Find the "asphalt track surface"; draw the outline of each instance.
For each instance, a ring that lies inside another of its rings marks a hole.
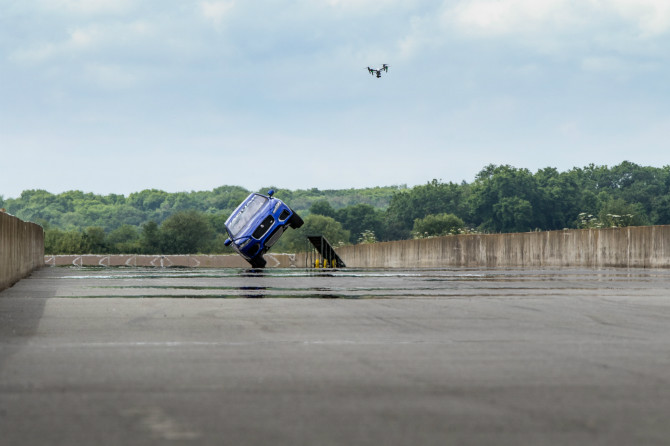
[[[339,270],[269,269],[264,271],[187,269],[45,268],[0,294],[0,445],[137,445],[170,444],[255,445],[639,445],[668,445],[670,432],[670,270],[501,269]]]

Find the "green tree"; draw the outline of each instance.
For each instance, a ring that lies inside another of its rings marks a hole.
[[[535,226],[548,230],[553,230],[574,227],[576,216],[585,210],[595,212],[595,207],[590,205],[586,195],[579,183],[579,179],[574,171],[560,173],[554,168],[546,168],[538,171],[534,176],[537,183],[539,198],[533,205],[534,214],[543,216],[542,222],[543,226]]]
[[[504,233],[529,231],[534,226],[533,221],[533,208],[530,202],[524,199],[517,197],[505,197],[493,205],[493,214],[499,231]]]
[[[478,174],[472,188],[470,199],[472,221],[484,231],[501,232],[520,232],[547,226],[547,217],[541,212],[535,212],[535,208],[539,209],[542,197],[536,180],[530,171],[526,169],[517,169],[507,165],[503,166],[489,165]]]
[[[231,212],[249,195],[249,191],[241,187],[235,186],[223,186],[214,189],[210,195],[205,199],[208,206],[219,210],[229,210]]]
[[[411,192],[407,191],[403,191],[394,194],[391,200],[389,207],[386,212],[386,219],[385,223],[387,240],[400,240],[410,238],[413,219],[424,217],[412,210],[412,199]]]
[[[135,193],[131,193],[128,197],[127,202],[131,206],[142,211],[154,211],[160,208],[160,207],[167,198],[169,194],[161,190],[151,189]]]
[[[158,224],[154,221],[149,221],[141,226],[141,230],[139,243],[140,247],[140,252],[144,254],[158,254],[162,253],[161,248],[161,236]]]
[[[219,234],[227,235],[225,226],[225,222],[227,219],[227,215],[219,212],[207,214],[207,218],[209,219],[210,223],[215,231]]]
[[[670,195],[661,195],[653,198],[652,203],[652,207],[651,220],[653,224],[660,225],[665,225],[670,224]]]
[[[461,233],[465,229],[465,224],[463,220],[453,214],[442,213],[434,215],[432,214],[420,219],[416,219],[413,228],[413,233],[415,238],[421,238],[438,236],[442,236]]]
[[[306,235],[322,235],[334,246],[349,243],[350,233],[342,227],[341,223],[330,217],[315,214],[306,216],[303,226],[297,230],[288,229],[273,249],[276,252],[301,252],[305,250],[307,240]]]
[[[376,236],[374,232],[371,230],[365,230],[360,236],[357,241],[358,244],[370,244],[375,243],[378,241]]]
[[[311,214],[316,214],[325,216],[333,218],[336,218],[336,212],[334,208],[330,204],[327,200],[323,199],[314,202],[311,206],[309,210]]]
[[[360,239],[365,231],[372,231],[377,237],[385,235],[384,226],[384,213],[376,209],[372,206],[368,204],[355,204],[336,211],[335,219],[341,223],[344,229],[350,232],[350,242],[353,243]]]
[[[625,161],[613,167],[591,165],[562,172],[550,167],[538,170],[534,175],[526,169],[493,165],[485,166],[472,183],[446,183],[436,180],[411,188],[404,185],[361,189],[321,190],[316,188],[294,191],[277,189],[277,195],[301,215],[319,214],[335,218],[351,233],[350,241],[355,242],[367,231],[372,231],[381,241],[410,238],[415,220],[443,213],[452,214],[483,231],[523,231],[535,229],[558,229],[583,225],[580,214],[591,215],[599,222],[608,215],[636,215],[633,224],[670,224],[670,167],[646,167]],[[222,186],[210,191],[183,192],[173,193],[152,189],[131,194],[126,198],[119,194],[100,195],[78,191],[70,191],[55,195],[43,190],[26,190],[17,198],[0,198],[7,211],[25,220],[41,222],[48,230],[61,230],[51,233],[50,248],[68,252],[82,253],[84,249],[105,249],[100,243],[96,244],[86,235],[87,228],[100,227],[108,236],[126,224],[140,228],[153,221],[156,226],[150,238],[141,230],[140,245],[143,252],[158,253],[160,248],[154,237],[161,234],[159,225],[172,215],[181,211],[197,211],[206,215],[217,234],[224,235],[224,220],[250,192],[238,186]],[[625,212],[615,209],[615,203],[623,203],[632,209]],[[107,249],[114,249],[108,240]],[[210,249],[220,249],[215,244]]]
[[[108,246],[106,242],[106,234],[103,228],[99,227],[88,227],[83,231],[81,238],[81,254],[91,253],[92,254],[101,254],[108,253]]]
[[[469,186],[465,184],[447,183],[442,183],[435,179],[425,185],[415,187],[410,190],[397,192],[392,197],[386,213],[386,236],[381,239],[405,239],[410,237],[414,222],[418,218],[423,218],[427,215],[445,213],[451,213],[465,219],[468,214],[468,203],[467,198],[470,192]]]
[[[52,255],[57,254],[61,254],[60,249],[61,240],[65,231],[60,230],[56,228],[50,228],[45,230],[44,234],[45,254]]]
[[[162,252],[166,254],[191,254],[209,252],[211,249],[211,244],[214,240],[216,234],[207,217],[201,212],[192,210],[178,212],[167,218],[160,226]]]
[[[668,191],[668,184],[670,177],[668,169],[662,169],[650,167],[645,167],[626,161],[625,161],[611,169],[614,176],[617,180],[617,193],[613,194],[615,198],[620,198],[629,203],[635,203],[640,205],[640,209],[644,214],[646,220],[653,212],[656,197],[664,196]]]
[[[45,254],[82,254],[84,251],[84,245],[82,242],[82,233],[76,230],[65,231],[55,228],[45,231]]]
[[[611,199],[604,203],[598,216],[601,222],[603,227],[614,227],[641,226],[649,224],[642,204],[638,203],[631,204],[620,198],[615,199]]]
[[[111,253],[120,254],[135,254],[140,253],[140,234],[136,226],[126,224],[119,227],[110,232],[107,237],[107,242]]]

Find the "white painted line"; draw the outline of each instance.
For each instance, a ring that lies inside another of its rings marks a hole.
[[[46,349],[100,348],[116,348],[173,347],[217,347],[240,346],[274,345],[278,344],[287,345],[331,345],[335,346],[340,345],[403,345],[426,344],[436,344],[453,343],[450,341],[446,342],[442,340],[436,342],[432,341],[419,340],[397,341],[376,341],[364,340],[360,341],[350,340],[297,340],[293,341],[287,340],[282,341],[244,341],[236,342],[232,341],[226,342],[186,341],[124,342],[105,342],[71,343],[52,344],[48,343],[42,344],[28,344],[34,347]]]
[[[280,263],[274,256],[270,254],[265,254],[266,260],[269,259],[273,260],[275,262],[274,265],[269,265],[269,267],[275,267],[279,265],[280,265]]]

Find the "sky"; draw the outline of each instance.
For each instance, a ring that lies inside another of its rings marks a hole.
[[[670,0],[0,0],[0,196],[16,199],[23,190],[44,189],[55,194],[74,189],[101,194],[125,194],[153,188],[170,192],[212,189],[227,184],[255,190],[268,186],[289,189],[337,189],[424,184],[432,180],[470,183],[484,166],[506,164],[534,171],[550,166],[563,171],[592,164],[612,166],[627,161],[658,168],[670,164]],[[366,67],[379,68],[384,63],[390,66],[380,79],[370,75]]]

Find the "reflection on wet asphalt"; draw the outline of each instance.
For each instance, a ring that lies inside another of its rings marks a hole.
[[[63,285],[56,297],[199,298],[336,298],[351,299],[396,298],[518,297],[544,295],[555,296],[580,294],[585,296],[664,295],[670,274],[669,270],[643,269],[571,269],[563,268],[541,269],[471,269],[467,268],[423,269],[338,269],[326,270],[304,269],[190,269],[122,268],[68,268],[45,268],[36,274],[61,281]]]

